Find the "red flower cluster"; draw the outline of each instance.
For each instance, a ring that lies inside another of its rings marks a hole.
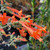
[[[25,29],[23,27],[21,31],[18,27],[17,29],[19,30],[21,36],[26,37],[27,33],[25,33]]]
[[[40,42],[44,39],[41,39],[41,37],[46,35],[47,31],[46,32],[46,27],[44,27],[44,28],[32,22],[32,21],[29,17],[29,22],[25,22],[21,21],[18,23],[21,23],[24,28],[25,26],[25,28],[28,32],[30,36],[34,38],[39,40]],[[32,27],[32,25],[38,28],[38,29]],[[29,23],[28,25],[26,24]]]
[[[3,25],[7,24],[8,20],[10,17],[5,15],[7,14],[5,13],[2,14],[4,15],[0,14],[0,21],[1,21]]]
[[[46,27],[44,27],[44,28],[34,23],[33,24],[33,20],[29,18],[28,19],[24,21],[20,20],[19,21],[14,17],[16,16],[21,19],[23,14],[22,15],[22,10],[20,11],[17,10],[9,7],[6,8],[9,9],[12,11],[13,11],[12,15],[13,14],[14,15],[10,18],[12,18],[11,23],[18,21],[18,22],[23,26],[21,30],[18,28],[17,28],[19,31],[21,36],[26,37],[27,33],[25,33],[25,30],[28,31],[29,35],[34,38],[39,40],[40,42],[44,40],[40,37],[45,36],[47,35],[45,34],[49,32],[46,31]],[[11,17],[6,16],[6,13],[3,13],[3,17],[0,13],[0,20],[2,23],[4,25],[8,23],[8,19]],[[37,27],[37,29],[35,28],[33,28],[33,26]],[[14,12],[16,12],[17,13],[19,14],[15,14]],[[26,16],[24,15],[24,17],[28,17]],[[14,34],[16,33],[11,33]]]
[[[18,10],[7,6],[6,9],[7,7],[7,9],[12,11],[12,14],[21,19],[21,18],[25,17],[23,18],[27,18],[27,16],[23,14],[22,13],[22,8],[19,12]],[[16,12],[18,14],[13,13]]]

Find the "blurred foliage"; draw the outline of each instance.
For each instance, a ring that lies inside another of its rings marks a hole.
[[[43,25],[48,27],[48,31],[50,32],[50,13],[49,15],[50,11],[50,7],[49,0],[46,0],[46,2],[43,1],[43,5],[42,3],[39,8],[40,10],[38,16],[37,14],[38,18],[34,20],[36,20],[36,21],[39,25]]]

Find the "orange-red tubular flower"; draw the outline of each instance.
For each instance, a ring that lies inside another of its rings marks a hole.
[[[31,23],[33,23],[33,19],[32,21],[29,17],[28,20],[30,22],[25,21],[26,24],[31,27]]]
[[[1,0],[1,4],[3,5],[3,0]]]
[[[19,11],[18,10],[7,6],[6,8],[14,12],[18,13]]]
[[[15,47],[16,48],[17,48],[16,44]]]
[[[11,35],[9,34],[2,34],[7,37]]]
[[[14,32],[11,34],[14,35],[16,33]]]
[[[29,17],[28,19],[30,22],[31,24],[33,21],[33,19],[32,21]]]
[[[16,16],[21,19],[22,17],[27,18],[27,16],[26,15],[22,14],[22,9],[19,11],[16,9],[7,6],[6,8],[12,11],[13,13],[10,13]],[[15,11],[17,14],[14,13]],[[18,15],[17,15],[18,14]]]
[[[21,36],[26,37],[27,33],[24,33],[25,30],[23,29],[21,30],[18,28],[19,31]]]
[[[5,15],[7,14],[5,13],[3,13],[3,17],[1,14],[0,18],[0,22],[1,21],[3,25],[7,24],[8,20],[10,17]]]
[[[18,13],[18,15],[22,16],[22,8]]]
[[[29,17],[27,22],[27,19],[25,22],[26,26],[27,24],[30,28],[31,27],[31,23],[33,23],[33,19],[32,21]]]
[[[21,19],[22,17],[14,13],[12,13],[13,15]]]
[[[4,31],[1,27],[0,30],[1,32]]]
[[[22,8],[19,12],[18,10],[7,6],[6,8],[14,12],[18,13],[19,16],[23,15],[22,12]]]
[[[12,23],[18,21],[15,17],[16,16],[12,16],[11,24]]]
[[[48,34],[50,33],[46,31],[47,26],[45,27],[44,28],[36,24],[31,23],[33,24],[32,25],[36,26],[38,28],[44,32],[44,33],[48,33]]]

